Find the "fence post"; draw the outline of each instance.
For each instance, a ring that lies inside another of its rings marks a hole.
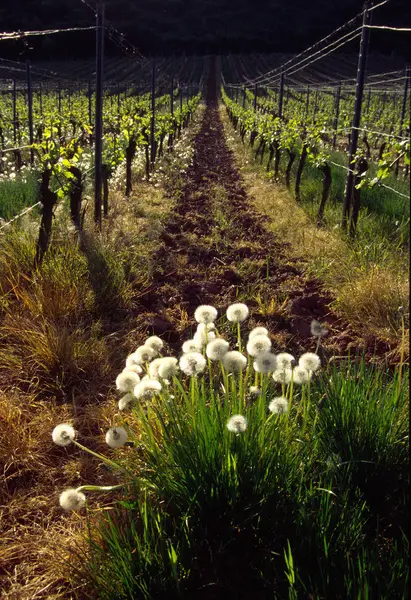
[[[151,166],[153,166],[155,159],[155,92],[156,80],[155,61],[155,57],[152,60],[152,74],[151,97],[151,115],[150,138],[150,158]]]
[[[94,220],[97,225],[101,229],[102,214],[101,216],[102,202],[102,126],[103,91],[103,67],[104,45],[104,0],[98,0],[96,20],[96,96],[95,119],[95,184],[94,189],[95,195],[94,216]]]
[[[369,30],[368,26],[370,22],[371,14],[368,9],[370,5],[369,0],[367,0],[364,6],[362,30],[358,62],[354,112],[349,153],[348,170],[343,203],[342,226],[343,231],[347,231],[347,222],[350,215],[351,203],[354,179],[354,172],[355,166],[353,162],[357,149],[361,116],[361,110],[363,94],[369,35]]]
[[[306,117],[308,117],[309,108],[310,96],[310,85],[307,86],[306,99],[305,116]]]
[[[406,112],[408,91],[410,82],[410,73],[411,75],[410,67],[407,67],[406,72],[406,82],[405,80],[403,99],[401,112],[400,123],[400,136],[404,135],[403,134],[403,126]]]
[[[246,88],[244,84],[243,91],[243,108],[245,108],[246,102]]]
[[[255,84],[254,89],[254,97],[253,108],[254,112],[256,112],[257,106],[257,84]]]
[[[171,79],[170,96],[170,112],[173,117],[174,111],[174,97],[173,93],[174,83],[174,78],[172,75]]]
[[[13,135],[14,143],[16,146],[17,140],[17,110],[16,101],[17,97],[16,80],[15,78],[13,81]]]
[[[33,128],[33,96],[32,92],[31,69],[28,47],[26,47],[26,63],[27,83],[28,105],[28,117],[29,133],[29,137],[30,145],[32,145],[34,141]],[[34,151],[32,147],[30,150],[30,164],[33,165],[34,161]]]
[[[332,146],[334,150],[336,146],[336,144],[337,132],[339,120],[340,103],[341,95],[341,82],[340,82],[337,89],[335,103],[335,116],[333,128],[334,128],[333,144]]]
[[[283,71],[281,72],[280,83],[279,99],[278,110],[278,115],[281,120],[283,113],[283,105],[284,85],[284,73]]]

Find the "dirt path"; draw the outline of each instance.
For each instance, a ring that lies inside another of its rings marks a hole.
[[[195,308],[200,304],[213,304],[222,313],[231,301],[245,301],[250,308],[251,316],[249,326],[266,325],[274,340],[274,351],[287,350],[297,352],[314,348],[315,342],[310,335],[310,322],[314,319],[330,324],[330,332],[325,341],[326,354],[341,355],[350,347],[363,348],[370,354],[385,355],[391,348],[373,338],[364,343],[347,324],[343,322],[327,308],[333,297],[323,290],[319,282],[305,277],[295,261],[287,258],[287,247],[279,242],[265,227],[266,218],[256,212],[244,189],[241,177],[234,163],[232,152],[228,149],[218,108],[215,68],[210,69],[207,104],[201,128],[195,139],[194,163],[187,173],[187,180],[173,215],[162,236],[162,245],[154,257],[154,282],[150,292],[141,299],[142,305],[138,321],[152,332],[163,337],[175,351],[180,349],[182,340],[189,339]]]

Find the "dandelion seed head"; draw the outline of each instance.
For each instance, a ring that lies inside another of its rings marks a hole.
[[[158,353],[163,349],[164,345],[163,341],[158,337],[156,336],[151,336],[145,341],[144,346],[148,346],[153,349],[156,353]]]
[[[143,372],[143,370],[140,366],[136,364],[133,364],[125,368],[124,370],[131,371],[135,373],[140,376]]]
[[[62,492],[59,497],[59,502],[61,507],[65,510],[79,510],[84,507],[86,502],[86,498],[84,494],[80,492],[73,488],[71,488]]]
[[[321,361],[318,355],[314,353],[304,353],[299,360],[299,366],[310,372],[315,372],[319,369],[321,365]]]
[[[161,383],[155,379],[148,378],[143,380],[135,386],[134,390],[134,394],[137,399],[143,399],[148,400],[161,391],[162,387]]]
[[[174,357],[164,357],[161,362],[158,372],[160,377],[165,380],[177,374],[179,369],[178,364],[178,360]],[[167,380],[165,383],[169,383]]]
[[[267,373],[274,372],[277,367],[277,356],[270,352],[263,352],[258,354],[254,363],[253,364],[255,371],[261,373]]]
[[[186,375],[193,376],[200,374],[203,372],[206,366],[206,360],[202,354],[198,352],[190,352],[181,356],[179,363],[180,368]]]
[[[216,338],[215,332],[213,331],[214,325],[213,323],[207,324],[200,323],[197,328],[196,332],[193,339],[199,344],[201,345],[201,348],[211,341]]]
[[[286,384],[290,383],[293,371],[290,369],[276,369],[273,373],[273,378],[277,383]]]
[[[286,398],[282,397],[274,397],[270,402],[268,407],[271,412],[275,414],[282,414],[288,412],[288,401]]]
[[[297,385],[302,385],[308,382],[311,378],[311,373],[302,367],[301,366],[297,366],[293,371],[293,377],[294,383],[299,384]]]
[[[238,373],[244,370],[247,364],[247,358],[241,353],[237,351],[229,351],[223,356],[222,363],[226,370],[230,373]]]
[[[118,448],[122,446],[127,442],[128,436],[126,430],[122,427],[114,427],[109,429],[106,433],[105,439],[107,444],[112,448]]]
[[[117,376],[116,381],[116,386],[119,391],[125,392],[129,392],[133,390],[135,386],[139,383],[140,379],[139,375],[133,371],[126,368]]]
[[[240,415],[233,415],[233,416],[229,418],[226,426],[229,431],[237,434],[245,432],[247,428],[248,424],[247,420],[244,416]]]
[[[245,304],[241,303],[234,303],[228,307],[226,312],[227,318],[230,322],[237,323],[242,322],[247,319],[249,313],[249,309]]]
[[[314,337],[316,337],[320,338],[326,335],[327,335],[328,331],[327,328],[322,325],[319,321],[315,320],[314,319],[311,323],[310,327],[311,333]]]
[[[295,357],[288,353],[279,353],[277,356],[277,369],[281,370],[282,369],[291,369],[295,364]],[[294,361],[294,363],[291,362]]]
[[[200,352],[201,352],[202,347],[202,343],[197,339],[191,339],[183,343],[182,347],[183,353]]]
[[[217,317],[217,310],[213,306],[205,305],[200,305],[196,310],[194,314],[195,320],[199,323],[205,323],[203,324],[213,323]]]
[[[249,336],[248,337],[250,341],[254,336],[263,335],[268,336],[269,332],[268,331],[265,327],[260,326],[253,329],[249,332]]]
[[[150,378],[155,379],[159,378],[159,369],[163,359],[161,358],[156,358],[149,364],[148,369],[149,374]]]
[[[247,344],[247,351],[249,355],[255,357],[262,353],[270,351],[271,345],[271,340],[265,335],[256,335],[250,339]]]
[[[143,370],[138,361],[140,360],[135,356],[134,352],[133,354],[129,355],[126,360],[126,368],[132,370],[138,374],[142,374]]]
[[[147,345],[143,345],[139,347],[138,347],[135,353],[134,353],[139,364],[142,364],[150,361],[154,358],[155,358],[158,352],[152,347]]]
[[[53,441],[56,445],[64,447],[70,445],[75,438],[75,430],[71,425],[63,423],[58,425],[53,429],[52,436]]]
[[[225,340],[221,338],[216,338],[208,343],[206,349],[206,355],[210,360],[221,361],[224,356],[229,350],[229,343]]]
[[[249,389],[249,393],[251,397],[256,398],[260,396],[262,392],[261,391],[258,387],[254,386],[251,386]]]
[[[129,408],[134,400],[134,395],[131,393],[127,393],[119,400],[118,404],[119,410],[124,410]]]

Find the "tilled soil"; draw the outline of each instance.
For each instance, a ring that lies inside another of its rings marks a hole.
[[[241,176],[234,163],[233,153],[227,147],[218,108],[215,70],[210,70],[207,103],[201,128],[195,139],[194,160],[186,175],[186,182],[174,212],[162,235],[162,244],[153,259],[154,281],[150,291],[141,300],[141,310],[137,320],[152,333],[162,336],[174,350],[180,350],[181,342],[190,337],[190,331],[194,325],[193,314],[198,304],[210,304],[217,307],[220,315],[231,302],[245,301],[250,309],[251,317],[248,326],[264,325],[269,329],[274,341],[273,351],[304,351],[315,348],[315,341],[310,332],[310,324],[313,318],[329,325],[329,335],[324,339],[323,350],[326,356],[342,356],[349,351],[364,351],[369,358],[376,355],[382,358],[393,350],[387,343],[372,336],[362,337],[329,308],[334,296],[322,288],[320,281],[307,278],[296,260],[289,257],[289,249],[266,228],[267,217],[258,214],[244,188]],[[260,312],[258,298],[267,304],[272,298],[276,298],[276,307]]]

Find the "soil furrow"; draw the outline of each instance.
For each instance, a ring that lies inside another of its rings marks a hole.
[[[374,355],[385,356],[392,350],[388,344],[371,336],[368,340],[358,335],[348,324],[343,322],[328,306],[333,299],[332,295],[323,289],[319,281],[308,279],[296,261],[287,257],[287,246],[281,243],[265,226],[267,218],[257,213],[243,186],[240,174],[234,163],[232,152],[228,149],[218,109],[215,68],[210,73],[206,108],[201,128],[196,137],[193,163],[186,175],[186,182],[175,210],[162,235],[162,244],[153,259],[154,270],[152,290],[141,299],[141,312],[137,319],[151,332],[163,336],[174,350],[179,349],[182,339],[187,339],[194,323],[192,318],[195,308],[200,304],[213,304],[222,312],[231,303],[238,300],[247,302],[253,316],[248,326],[265,325],[273,335],[275,351],[286,350],[297,352],[315,347],[315,341],[310,335],[310,322],[315,319],[328,324],[330,331],[324,342],[324,350],[327,355],[343,355],[350,349],[363,349],[370,357]]]

